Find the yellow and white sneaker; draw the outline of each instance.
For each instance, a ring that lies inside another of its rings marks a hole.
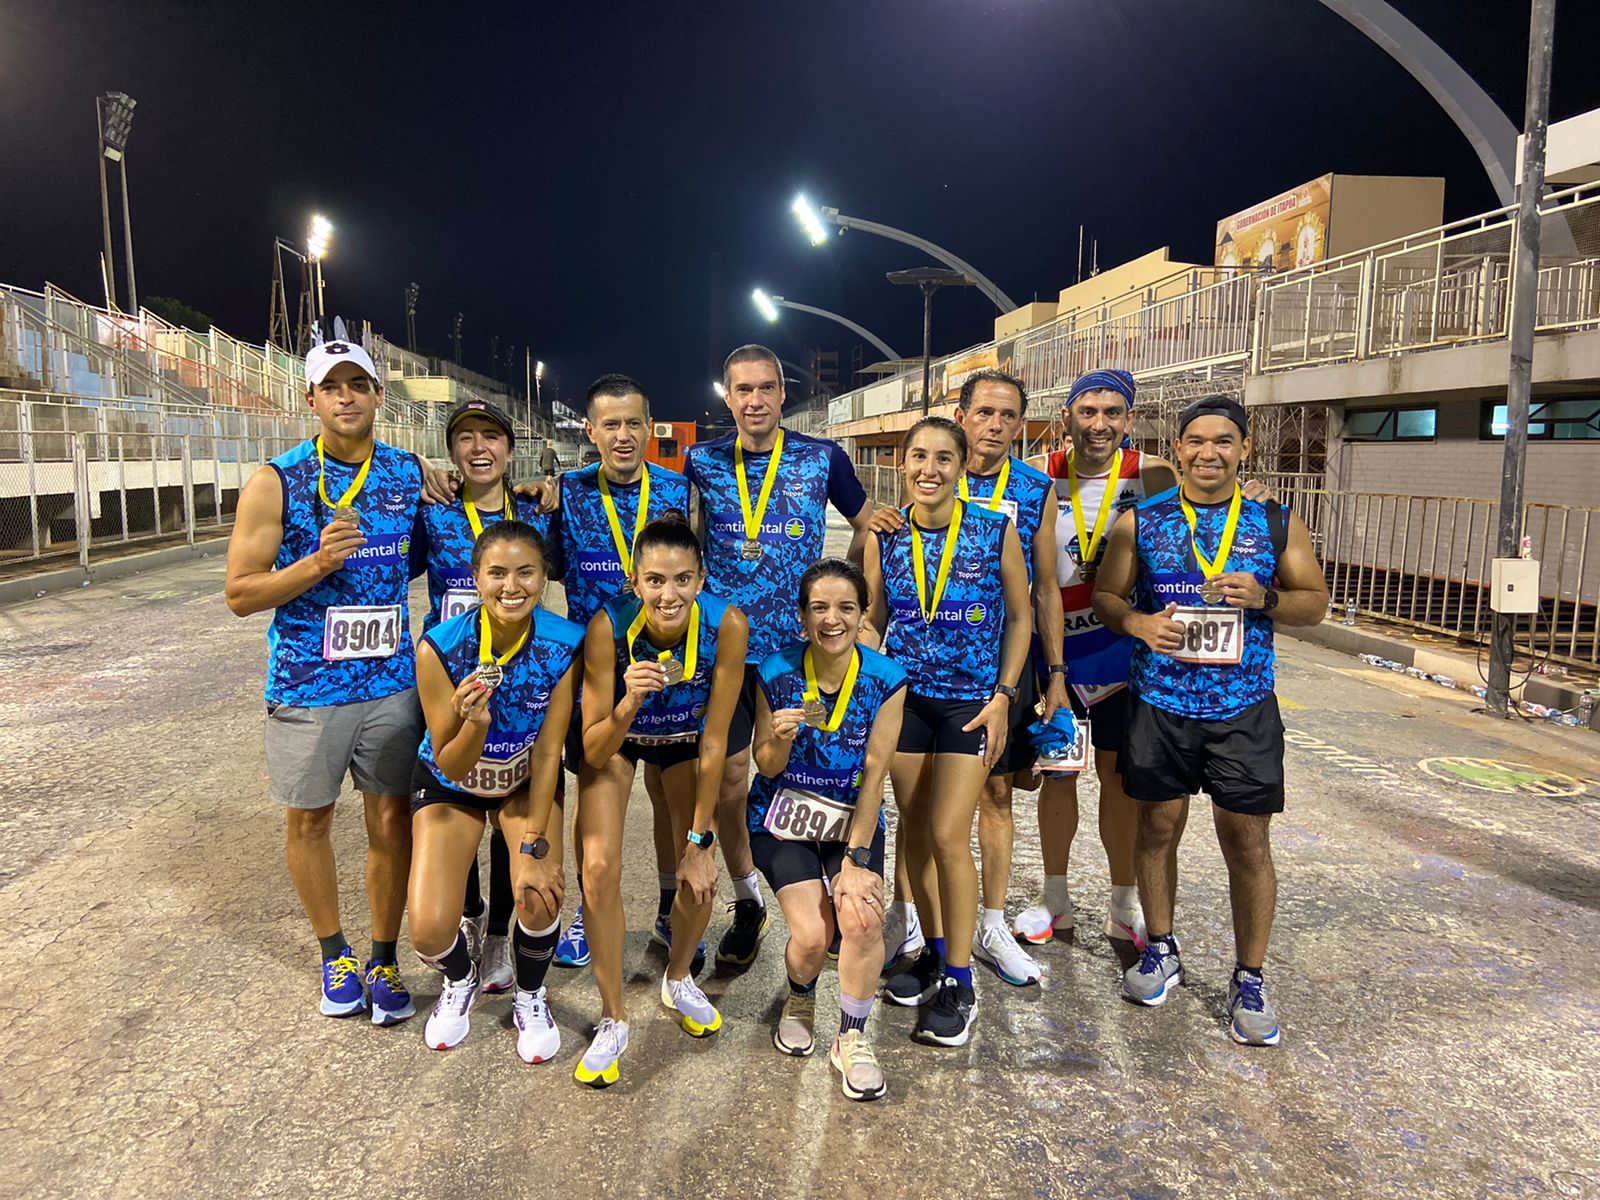
[[[670,980],[663,976],[661,992],[661,1000],[664,1006],[678,1013],[680,1026],[693,1037],[705,1037],[718,1031],[722,1024],[722,1017],[696,984],[692,976],[679,980]]]
[[[626,1022],[604,1017],[597,1027],[593,1040],[575,1068],[574,1077],[577,1081],[597,1089],[604,1088],[616,1083],[619,1077],[619,1060],[628,1043],[629,1027]]]

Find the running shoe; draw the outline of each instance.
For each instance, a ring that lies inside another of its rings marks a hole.
[[[798,1057],[811,1056],[814,1050],[815,997],[798,995],[791,992],[785,1000],[781,1016],[773,1035],[774,1044],[779,1051],[785,1054]]]
[[[988,966],[1006,983],[1020,987],[1039,982],[1042,973],[1039,964],[1023,950],[1015,938],[1004,926],[980,924],[972,949],[973,956]]]
[[[1172,988],[1183,982],[1183,972],[1177,939],[1170,937],[1147,942],[1139,961],[1124,972],[1122,990],[1124,997],[1144,1006],[1159,1006],[1166,1000]]]
[[[937,954],[931,946],[924,945],[917,957],[903,967],[901,971],[891,976],[885,985],[884,996],[890,1002],[901,1006],[914,1007],[926,1004],[938,990],[940,980],[943,976],[943,966]]]
[[[664,974],[661,989],[661,1000],[664,1006],[678,1013],[680,1026],[692,1036],[699,1038],[711,1035],[721,1028],[722,1016],[700,989],[691,976],[681,980],[668,980]]]
[[[534,1064],[548,1062],[560,1049],[560,1034],[549,1008],[545,987],[531,992],[518,988],[514,1001],[514,1020],[518,1033],[516,1046],[518,1055],[525,1063]]]
[[[425,1042],[431,1049],[448,1050],[459,1044],[467,1037],[470,1027],[470,1012],[481,988],[478,974],[474,971],[459,981],[452,981],[441,975],[442,990],[425,1027]]]
[[[387,1026],[399,1023],[416,1015],[412,997],[402,980],[395,962],[367,962],[365,973],[365,983],[370,996],[372,1024],[380,1026]]]
[[[365,1011],[367,1002],[360,962],[347,945],[336,957],[324,960],[322,966],[322,993],[320,1008],[321,1014],[332,1017],[346,1017]]]
[[[904,958],[915,958],[923,949],[925,942],[916,908],[895,903],[890,905],[884,920],[884,942],[885,954],[883,970],[887,974],[895,964]]]
[[[1055,913],[1041,900],[1018,914],[1013,923],[1013,932],[1017,938],[1036,945],[1049,942],[1059,933],[1069,940],[1075,925],[1074,911],[1069,899],[1065,912]]]
[[[571,968],[580,968],[589,965],[591,958],[584,927],[582,906],[581,901],[576,910],[573,920],[561,934],[557,942],[554,953],[554,962],[556,966]]]
[[[1243,1045],[1274,1046],[1280,1042],[1280,1031],[1274,1011],[1265,994],[1264,981],[1260,975],[1235,968],[1229,988],[1228,1010],[1230,1017],[1230,1034],[1235,1041]]]
[[[658,915],[651,936],[651,941],[670,952],[671,948],[671,931],[670,914]],[[703,939],[698,942],[696,952],[691,965],[691,975],[698,975],[704,967],[707,955],[707,945]]]
[[[511,990],[514,984],[514,972],[510,939],[507,935],[491,935],[485,939],[480,972],[482,991],[486,994],[501,994]]]
[[[720,940],[716,957],[719,966],[745,967],[754,961],[769,922],[769,916],[763,901],[754,899],[737,899],[728,906],[734,914],[733,922]]]
[[[941,980],[938,990],[931,1003],[920,1009],[912,1038],[920,1042],[958,1048],[968,1041],[975,1016],[976,998],[973,987],[946,975]]]
[[[604,1017],[597,1027],[592,1041],[575,1068],[574,1077],[577,1081],[597,1089],[605,1088],[617,1082],[619,1075],[619,1061],[629,1042],[629,1025],[625,1022]]]
[[[859,1101],[870,1101],[884,1096],[887,1091],[886,1081],[871,1044],[863,1030],[854,1029],[837,1035],[832,1044],[829,1055],[830,1064],[841,1073],[841,1090],[847,1098]]]
[[[1147,931],[1141,907],[1136,903],[1128,908],[1110,908],[1104,927],[1105,936],[1111,939],[1131,942],[1137,950],[1143,952],[1147,939]]]

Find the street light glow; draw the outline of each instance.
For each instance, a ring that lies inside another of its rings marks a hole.
[[[752,293],[752,300],[761,316],[770,323],[778,322],[779,316],[778,308],[772,299],[762,288],[755,288]]]
[[[826,243],[829,237],[828,232],[817,212],[803,194],[795,196],[791,209],[801,227],[813,246],[820,246]]]
[[[719,399],[725,399],[726,391],[724,384],[719,381],[713,381],[712,386],[714,392]]]
[[[535,378],[542,381],[543,376],[545,372],[545,363],[541,360],[536,362],[535,369]]]
[[[334,227],[328,219],[320,214],[314,214],[310,220],[307,241],[308,256],[314,260],[319,260],[326,256]]]

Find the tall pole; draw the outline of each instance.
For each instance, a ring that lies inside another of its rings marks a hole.
[[[108,310],[116,308],[113,248],[109,202],[104,133],[104,119],[101,98],[96,99],[97,118],[97,156],[99,160],[99,177],[102,206],[104,248],[104,276],[106,284]]]
[[[126,156],[125,150],[119,164],[121,185],[125,248],[127,267],[129,294],[129,312],[136,316],[140,310],[137,295],[134,265],[134,252],[132,238],[127,175]]]
[[[1506,420],[1498,530],[1498,557],[1516,557],[1521,539],[1527,443],[1535,333],[1541,219],[1539,209],[1544,179],[1555,0],[1533,0],[1531,13],[1522,174],[1518,184],[1518,208],[1516,218],[1516,252],[1509,336],[1510,351]],[[1486,702],[1491,715],[1509,716],[1510,667],[1514,655],[1515,615],[1495,612]]]
[[[925,417],[930,412],[931,390],[931,317],[933,298],[937,285],[923,283],[921,287],[924,303],[923,337],[922,346],[923,367],[922,376],[922,412]]]

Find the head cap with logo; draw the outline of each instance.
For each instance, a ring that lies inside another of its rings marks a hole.
[[[1181,437],[1186,427],[1196,419],[1205,416],[1221,416],[1235,424],[1243,436],[1249,436],[1248,418],[1245,409],[1238,401],[1223,395],[1213,395],[1198,400],[1182,411],[1177,421],[1177,435]]]
[[[313,347],[307,354],[305,362],[305,372],[308,389],[313,388],[322,382],[333,368],[343,362],[349,362],[361,368],[375,383],[379,382],[377,371],[372,359],[362,347],[354,343],[335,340]]]
[[[508,452],[515,442],[515,433],[511,420],[502,409],[486,401],[474,399],[460,402],[451,411],[447,419],[445,435],[448,440],[459,422],[469,417],[478,417],[498,427],[506,435]]]

